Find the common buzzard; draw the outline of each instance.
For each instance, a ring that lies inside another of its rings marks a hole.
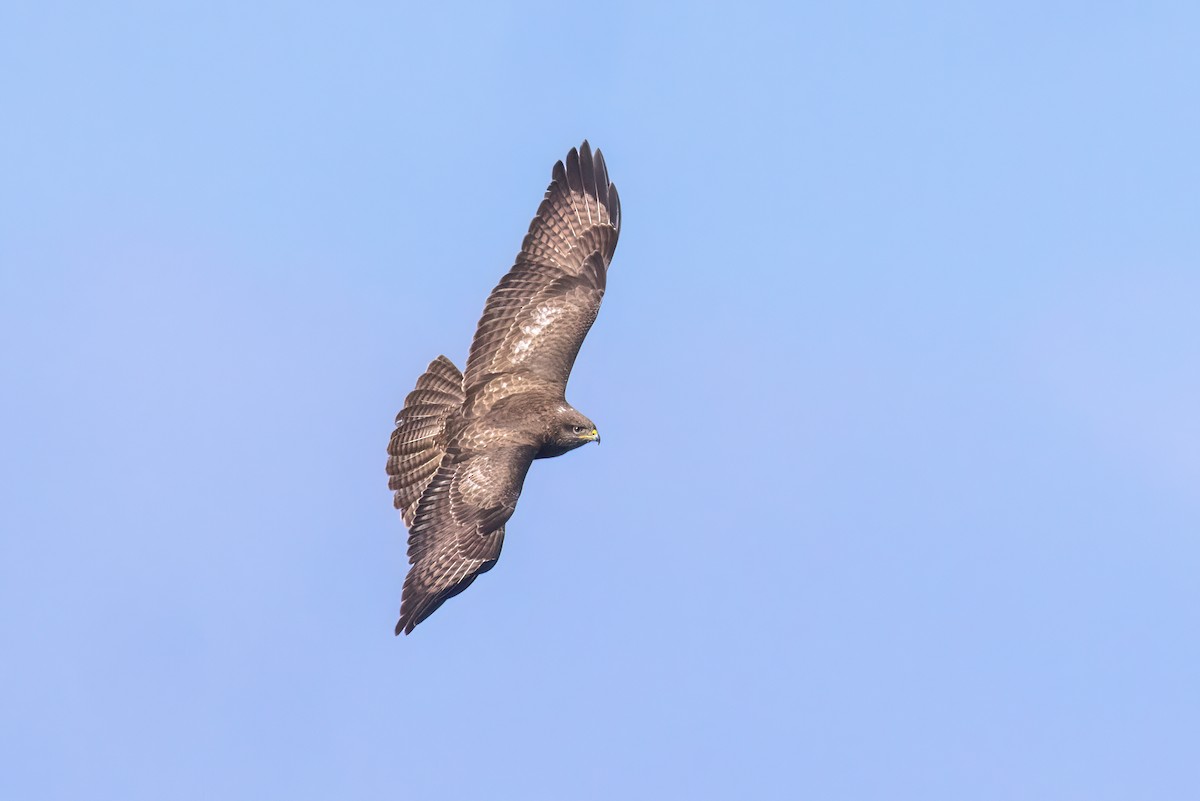
[[[490,569],[499,557],[505,533],[532,460],[560,455],[601,437],[593,423],[565,401],[565,388],[577,353],[599,310],[620,228],[620,206],[616,187],[610,183],[602,154],[585,143],[553,167],[551,182],[512,267],[489,296],[471,346],[464,376],[445,355],[432,361],[399,412],[388,449],[389,488],[409,530],[408,556],[411,567],[405,580],[396,634],[409,633],[449,598],[465,590],[478,575]]]

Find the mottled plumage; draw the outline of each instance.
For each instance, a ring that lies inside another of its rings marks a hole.
[[[594,425],[565,401],[565,387],[578,351],[599,310],[620,228],[620,206],[616,188],[609,181],[603,157],[585,142],[554,166],[551,182],[512,268],[489,295],[470,350],[464,375],[443,355],[432,361],[404,402],[389,443],[387,469],[395,504],[409,529],[408,556],[411,567],[405,581],[397,633],[408,633],[449,598],[461,592],[497,562],[503,542],[505,522],[511,517],[532,460],[560,455],[599,437]]]

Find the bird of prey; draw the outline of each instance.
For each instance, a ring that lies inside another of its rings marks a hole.
[[[460,593],[498,560],[505,532],[533,459],[558,456],[600,438],[595,424],[565,401],[565,388],[578,351],[599,310],[620,228],[620,204],[599,149],[593,153],[586,141],[553,167],[552,180],[512,267],[488,297],[462,373],[445,355],[433,360],[405,400],[390,439],[386,469],[395,504],[409,530],[407,555],[411,566],[404,583],[396,634],[409,633],[449,598]]]

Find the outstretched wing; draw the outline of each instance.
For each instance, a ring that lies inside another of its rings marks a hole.
[[[605,288],[606,273],[619,237],[620,205],[616,187],[610,183],[601,151],[592,152],[586,141],[555,165],[551,182],[513,266],[489,296],[469,353],[464,383],[469,401],[490,406],[499,398],[529,389],[550,389],[562,393],[583,340],[596,317]]]
[[[408,556],[412,566],[404,583],[400,616],[395,634],[408,633],[449,598],[465,590],[477,576],[491,568],[499,557],[504,538],[504,525],[512,514],[535,452],[534,447],[505,445],[491,447],[482,452],[465,453],[452,446],[419,501],[410,529]]]

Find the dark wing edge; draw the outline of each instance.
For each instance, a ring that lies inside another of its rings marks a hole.
[[[553,167],[552,180],[525,237],[514,265],[489,296],[473,340],[463,382],[468,395],[496,375],[525,371],[534,382],[564,387],[578,350],[595,317],[603,295],[606,272],[616,248],[621,226],[620,202],[616,187],[610,182],[603,154],[585,142]],[[523,357],[529,348],[540,348],[547,342],[554,358],[542,359]]]
[[[464,454],[451,447],[417,505],[410,529],[408,555],[411,567],[404,583],[400,615],[394,633],[409,633],[448,599],[462,592],[481,574],[490,569],[498,559],[503,545],[505,524],[512,515],[535,451],[532,447],[502,446],[477,454]]]

